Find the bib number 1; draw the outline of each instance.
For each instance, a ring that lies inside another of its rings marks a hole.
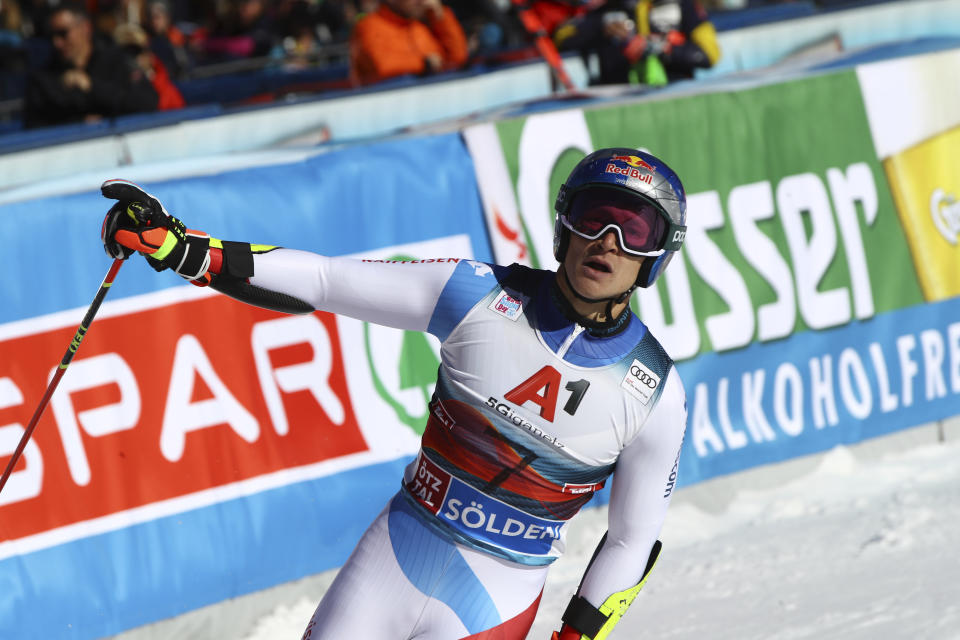
[[[560,373],[550,365],[546,365],[532,376],[505,394],[503,398],[519,406],[529,401],[540,407],[540,417],[553,423],[559,395],[562,378]],[[576,413],[586,392],[591,384],[585,379],[567,382],[564,389],[572,392],[563,407],[564,411],[572,416]]]

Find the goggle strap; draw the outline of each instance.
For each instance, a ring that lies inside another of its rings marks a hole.
[[[681,248],[685,238],[687,227],[684,225],[676,225],[671,223],[668,227],[667,232],[667,238],[664,244],[664,248],[668,251],[677,251]]]

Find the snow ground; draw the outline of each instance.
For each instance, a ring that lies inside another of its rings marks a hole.
[[[664,552],[649,582],[610,639],[704,640],[801,639],[887,640],[891,639],[960,640],[960,440],[918,445],[901,436],[910,446],[863,444],[853,449],[841,446],[823,455],[767,467],[681,489],[676,494],[663,530]],[[540,611],[528,639],[549,639],[604,528],[605,509],[583,511],[571,527],[567,553],[551,570]],[[302,597],[255,621],[243,640],[297,640],[312,612],[316,601]]]
[[[904,640],[960,640],[960,421],[953,421],[942,444],[943,427],[929,426],[811,456],[704,482],[677,490],[661,536],[665,549],[647,585],[609,639],[614,640]],[[120,634],[114,640],[204,640],[220,636],[248,640],[298,640],[320,597],[336,573],[329,572]],[[605,509],[587,509],[571,523],[567,554],[555,563],[549,575],[542,604],[528,640],[548,640],[605,527]]]
[[[821,458],[815,468],[777,488],[765,488],[759,484],[736,490],[727,504],[713,512],[704,507],[714,492],[708,487],[676,496],[663,531],[664,552],[646,588],[611,637],[702,640],[897,639],[947,640],[960,638],[960,532],[960,442],[945,445],[931,445],[869,461],[860,460],[847,448],[837,448]],[[553,587],[559,597],[548,597],[549,610],[541,611],[530,638],[547,638],[551,621],[561,614],[562,593],[576,586],[578,568],[557,567]],[[603,523],[591,523],[599,532]]]

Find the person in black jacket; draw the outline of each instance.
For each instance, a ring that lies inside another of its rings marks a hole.
[[[591,80],[593,84],[639,84],[655,86],[678,80],[694,78],[696,69],[711,68],[721,56],[715,30],[700,0],[594,0],[588,12],[561,25],[554,34],[554,39],[560,51],[580,51],[584,58],[594,54],[598,57],[599,75]]]
[[[47,33],[52,42],[53,56],[45,67],[33,70],[28,74],[24,112],[24,123],[27,128],[78,122],[91,122],[130,113],[152,111],[157,108],[158,97],[149,80],[122,52],[111,44],[95,39],[91,19],[81,4],[63,3],[49,17]]]

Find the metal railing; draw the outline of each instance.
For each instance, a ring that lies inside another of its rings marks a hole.
[[[316,50],[304,54],[288,55],[283,57],[271,56],[266,56],[225,61],[198,65],[190,69],[181,76],[180,81],[185,81],[262,70],[269,68],[284,68],[295,62],[305,68],[316,67],[329,64],[347,62],[349,54],[349,44],[344,42],[324,45]]]

